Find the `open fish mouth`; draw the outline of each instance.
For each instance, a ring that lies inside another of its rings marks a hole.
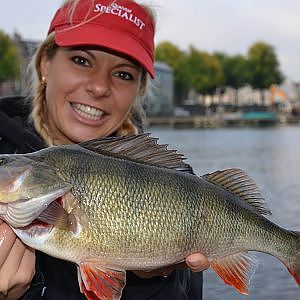
[[[1,218],[7,222],[11,227],[16,228],[26,227],[36,220],[41,214],[41,213],[47,209],[49,205],[70,191],[71,187],[68,183],[66,185],[60,188],[43,195],[24,200],[20,200],[10,203],[0,203]]]

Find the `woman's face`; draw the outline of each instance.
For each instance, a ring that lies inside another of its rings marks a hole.
[[[71,48],[59,47],[54,55],[51,59],[44,55],[41,62],[41,69],[42,75],[47,79],[46,96],[46,103],[48,111],[48,117],[49,125],[55,137],[65,142],[79,142],[101,137],[108,136],[117,130],[127,117],[130,110],[139,92],[141,79],[141,68],[132,62],[124,58],[97,49],[83,48]]]

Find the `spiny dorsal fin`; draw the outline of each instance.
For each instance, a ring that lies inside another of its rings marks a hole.
[[[81,143],[79,145],[91,151],[105,155],[110,155],[151,165],[184,171],[192,173],[191,167],[183,161],[185,159],[182,154],[178,154],[175,150],[168,150],[166,145],[159,145],[157,142],[158,138],[150,137],[150,134],[140,134],[124,137],[110,137],[93,140]]]
[[[253,256],[252,256],[246,252],[243,252],[234,254],[221,258],[216,259],[211,262],[211,266],[216,273],[222,278],[225,283],[234,287],[238,291],[242,294],[248,295],[248,288],[250,280],[255,271],[258,264],[258,260]]]
[[[222,187],[236,195],[241,199],[245,201],[253,207],[261,214],[266,215],[270,215],[271,213],[270,209],[267,206],[263,197],[259,191],[254,181],[241,169],[234,168],[220,171],[212,172],[214,173],[204,175],[203,178],[213,183]]]

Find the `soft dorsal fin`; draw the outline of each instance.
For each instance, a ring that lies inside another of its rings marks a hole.
[[[151,165],[184,171],[191,173],[193,173],[191,167],[183,161],[185,159],[182,154],[178,154],[175,150],[168,150],[166,145],[161,145],[157,143],[157,138],[150,137],[150,134],[140,134],[124,137],[111,137],[96,139],[78,144],[84,148],[94,152],[106,155],[109,155]]]
[[[221,277],[226,284],[233,286],[236,290],[242,294],[248,295],[248,286],[251,278],[254,273],[256,268],[258,264],[258,260],[253,256],[252,256],[246,252],[242,252],[234,254],[221,258],[216,259],[211,262],[211,266],[216,273]]]
[[[270,209],[267,206],[263,197],[259,191],[255,183],[243,170],[236,168],[232,168],[207,174],[202,177],[213,183],[222,187],[236,195],[241,199],[245,201],[253,207],[257,211],[261,214],[266,215],[270,215],[271,213]]]

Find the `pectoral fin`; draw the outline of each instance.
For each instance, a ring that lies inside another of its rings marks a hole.
[[[126,278],[126,274],[125,270],[115,270],[101,266],[94,262],[81,262],[78,268],[78,278],[81,292],[85,294],[88,300],[95,299],[105,300],[112,299],[120,299],[121,297],[122,291],[125,285]]]
[[[225,283],[234,287],[238,291],[242,294],[248,295],[248,286],[251,278],[254,273],[256,268],[258,264],[258,260],[251,256],[247,253],[242,252],[218,259],[211,262],[211,266],[216,273],[220,276]]]

